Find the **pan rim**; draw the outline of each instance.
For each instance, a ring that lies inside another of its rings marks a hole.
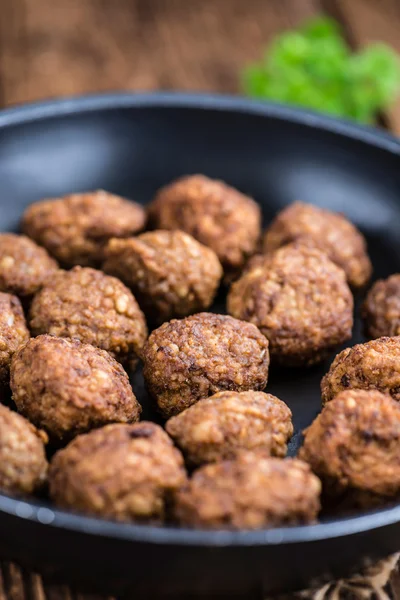
[[[219,94],[207,94],[192,92],[117,92],[71,96],[17,105],[0,110],[0,130],[8,127],[46,119],[98,111],[134,108],[159,108],[213,110],[236,112],[268,117],[283,121],[287,121],[316,129],[320,129],[371,144],[395,154],[400,155],[400,140],[391,134],[371,126],[358,124],[351,121],[318,113],[299,107],[294,107],[273,102],[252,100],[238,96]]]
[[[145,525],[115,521],[55,508],[48,502],[41,503],[37,500],[22,499],[0,494],[0,514],[6,514],[17,519],[51,529],[71,531],[92,536],[146,544],[186,546],[197,547],[239,547],[297,545],[341,538],[349,538],[400,523],[400,504],[390,508],[371,511],[362,515],[328,520],[313,524],[254,530],[206,530],[167,526]]]
[[[15,498],[0,493],[0,513],[7,514],[17,519],[29,521],[44,527],[73,531],[90,535],[141,543],[165,545],[236,547],[289,545],[309,543],[330,539],[354,536],[390,526],[400,522],[400,505],[357,516],[333,519],[315,524],[251,531],[197,530],[172,527],[160,527],[117,522],[55,509],[49,504]],[[400,141],[392,135],[368,126],[364,126],[299,108],[280,105],[276,103],[255,101],[228,95],[172,92],[139,93],[125,92],[108,93],[69,97],[26,104],[0,110],[0,132],[10,127],[57,118],[100,111],[125,109],[182,109],[244,113],[300,125],[353,139],[400,157]]]

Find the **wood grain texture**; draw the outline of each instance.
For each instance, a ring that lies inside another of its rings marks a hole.
[[[50,97],[116,89],[150,90],[159,89],[175,89],[237,92],[239,87],[238,74],[242,66],[260,56],[267,41],[283,28],[290,27],[318,12],[318,0],[185,0],[59,0],[1,0],[0,35],[0,97],[4,105]]]
[[[297,593],[280,595],[279,598],[263,597],[262,592],[253,594],[245,600],[399,600],[399,569],[395,566],[398,555],[393,556],[367,568],[363,574],[355,576],[349,579],[329,583],[320,588],[302,591]],[[101,596],[90,594],[83,594],[65,585],[58,585],[47,583],[38,575],[29,573],[14,564],[4,563],[0,572],[0,600],[163,600],[189,600],[187,596],[178,598],[170,596],[156,597],[142,594],[129,598],[120,599],[109,596]],[[217,596],[222,600],[232,600],[231,596]],[[190,600],[194,600],[198,597],[190,594]],[[392,576],[389,581],[390,572]],[[210,600],[214,599],[213,595]]]
[[[332,12],[342,20],[353,45],[360,46],[372,41],[383,40],[391,44],[400,52],[400,0],[105,0],[0,0],[0,106],[54,97],[120,89],[135,90],[175,89],[237,93],[240,89],[239,74],[242,67],[261,56],[264,47],[275,34],[325,10]],[[395,132],[400,133],[400,101],[388,113],[388,124]]]

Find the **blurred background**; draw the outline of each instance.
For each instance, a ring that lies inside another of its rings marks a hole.
[[[0,107],[52,97],[113,90],[190,90],[244,94],[302,105],[365,122],[376,122],[400,134],[400,104],[396,99],[400,77],[394,51],[400,52],[400,0],[0,0]],[[300,35],[303,26],[322,15],[332,16],[340,28],[337,32],[325,24]],[[350,61],[348,56],[374,42],[385,42],[384,53],[380,53]],[[283,32],[291,32],[291,37],[282,38]]]

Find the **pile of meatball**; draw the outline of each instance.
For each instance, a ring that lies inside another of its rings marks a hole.
[[[286,458],[288,442],[293,434],[292,413],[284,401],[266,392],[269,368],[306,367],[322,362],[352,337],[354,294],[366,289],[372,270],[363,234],[342,215],[298,201],[282,209],[262,235],[260,208],[251,198],[220,181],[197,175],[182,177],[159,190],[147,208],[102,190],[35,202],[26,209],[21,222],[22,234],[0,233],[0,382],[3,389],[11,388],[12,406],[0,405],[0,490],[19,496],[48,495],[57,506],[107,518],[141,523],[176,524],[188,527],[250,529],[315,522],[323,506],[369,508],[395,501],[400,495],[400,273],[373,284],[361,309],[369,341],[339,352],[321,383],[322,411],[305,432],[298,458]],[[140,419],[142,409],[128,379],[141,361],[147,390],[165,426]],[[217,294],[227,293],[226,314],[208,312]]]

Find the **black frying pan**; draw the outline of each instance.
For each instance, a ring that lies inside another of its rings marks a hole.
[[[377,277],[400,271],[400,143],[383,133],[293,109],[230,98],[163,94],[142,96],[122,94],[52,102],[7,110],[0,114],[0,230],[16,230],[24,206],[41,198],[100,187],[147,203],[159,186],[182,174],[198,172],[222,179],[254,197],[262,206],[266,222],[287,203],[300,199],[346,213],[366,234]],[[274,592],[304,587],[316,579],[344,577],[370,560],[375,560],[400,549],[400,506],[349,518],[328,518],[316,525],[249,532],[197,531],[118,524],[55,510],[49,505],[19,501],[0,495],[0,555],[69,582],[74,581],[105,592],[147,591],[150,598],[154,592],[208,593],[225,592],[233,596],[251,592]],[[302,428],[310,423],[320,409],[319,382],[330,361],[318,368],[272,372],[268,390],[285,400],[293,410],[296,433],[289,452],[295,453]],[[147,404],[141,377],[137,374],[133,383],[140,400]],[[363,340],[358,321],[352,343]]]

